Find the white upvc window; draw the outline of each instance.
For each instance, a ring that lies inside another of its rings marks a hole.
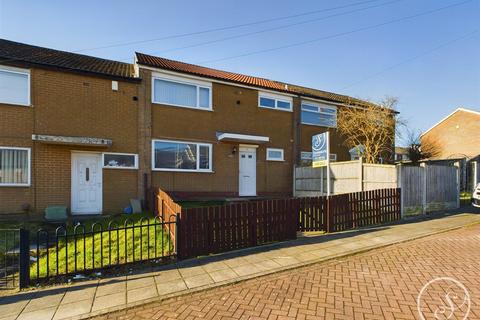
[[[138,154],[120,153],[102,153],[102,160],[103,168],[116,169],[138,169]]]
[[[26,69],[22,69],[2,66],[0,66],[0,103],[16,105],[29,106],[31,105],[30,98],[30,71]]]
[[[157,171],[169,171],[192,172],[212,172],[212,144],[207,143],[203,143],[168,140],[152,140],[152,170]]]
[[[333,106],[325,105],[311,102],[307,101],[302,101],[301,108],[301,120],[302,124],[306,124],[319,126],[326,127],[337,127],[337,108]]]
[[[285,111],[292,111],[293,100],[292,97],[276,94],[264,92],[259,92],[259,107],[264,108],[280,110]]]
[[[212,110],[212,84],[209,82],[163,74],[159,75],[153,73],[152,78],[152,103],[181,107],[192,108],[202,110]]]
[[[271,161],[284,161],[284,151],[283,149],[275,148],[267,148],[266,151],[266,160]]]
[[[31,148],[7,147],[0,147],[0,186],[30,186],[31,172]]]

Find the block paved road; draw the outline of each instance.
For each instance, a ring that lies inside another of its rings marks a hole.
[[[190,295],[153,303],[102,316],[96,319],[292,319],[419,319],[417,307],[417,297],[424,284],[437,277],[451,277],[463,283],[471,296],[471,309],[469,319],[480,319],[480,224],[448,232],[391,246],[325,263],[320,263]],[[439,288],[431,287],[430,293],[435,301]],[[426,301],[427,306],[433,311],[440,305]],[[458,317],[466,308],[466,303],[453,315]]]

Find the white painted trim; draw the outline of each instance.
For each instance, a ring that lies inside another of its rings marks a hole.
[[[288,96],[275,93],[275,94],[268,92],[258,91],[258,104],[259,108],[263,108],[266,109],[283,111],[292,112],[293,110],[293,98],[292,98]],[[260,103],[261,98],[266,98],[271,99],[275,101],[275,107],[270,107],[262,106]],[[286,102],[290,104],[290,108],[286,109],[278,108],[278,101]]]
[[[138,154],[126,153],[107,152],[103,152],[105,153],[102,153],[102,168],[105,169],[116,169],[129,170],[133,170],[138,169]],[[105,164],[105,156],[106,154],[119,155],[134,156],[134,167],[121,167],[107,166],[103,165]]]
[[[209,77],[205,76],[197,76],[184,73],[161,69],[162,68],[156,68],[140,64],[136,64],[141,68],[155,72],[163,73],[168,74],[175,75],[181,77],[199,80],[204,82],[206,78],[213,83],[216,83],[229,85],[244,88],[256,90],[260,90],[265,92],[269,92],[273,94],[277,94],[279,93],[283,95],[297,98],[298,94],[289,93],[281,91],[277,91],[272,89],[271,90],[258,86],[243,85],[230,81],[224,80],[224,81]]]
[[[211,82],[202,81],[189,79],[188,77],[183,77],[160,73],[156,72],[157,73],[152,73],[151,84],[151,103],[156,104],[170,106],[186,108],[205,111],[213,111],[212,91],[213,91]],[[189,85],[196,87],[196,107],[163,102],[159,101],[155,101],[155,80],[160,80]],[[209,89],[209,108],[203,108],[199,106],[200,102],[200,88],[204,88]]]
[[[448,115],[436,123],[431,127],[419,136],[421,137],[423,136],[436,127],[458,112],[461,111],[471,113],[478,115],[480,115],[480,112],[478,111],[473,110],[464,108],[458,108],[456,109]]]
[[[210,143],[205,143],[188,141],[176,140],[156,139],[152,139],[151,154],[151,165],[152,171],[188,172],[199,173],[213,173],[213,145]],[[196,159],[197,168],[199,168],[200,154],[199,146],[209,146],[209,169],[183,169],[161,168],[155,168],[155,142],[179,143],[186,144],[193,144],[197,145],[197,161]]]
[[[281,162],[285,161],[284,156],[284,149],[276,148],[266,148],[266,160],[269,161],[274,161]],[[269,151],[276,151],[281,152],[281,159],[275,158],[273,158],[269,157]]]
[[[18,147],[0,146],[0,149],[7,150],[20,150],[27,151],[28,172],[27,177],[27,183],[0,183],[0,187],[30,187],[31,185],[31,169],[32,165],[31,160],[31,148],[23,147]]]
[[[242,140],[258,142],[269,142],[270,138],[265,136],[247,135],[243,134],[227,133],[222,133],[217,136],[218,141],[221,141],[225,139],[231,139]]]
[[[27,104],[18,103],[10,102],[6,102],[0,101],[0,104],[4,104],[22,106],[30,107],[31,105],[31,76],[30,71],[29,69],[25,69],[7,66],[0,65],[0,70],[2,71],[19,74],[26,75],[27,75],[28,86],[27,90],[28,100]]]

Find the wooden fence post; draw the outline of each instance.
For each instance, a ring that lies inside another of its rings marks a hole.
[[[360,157],[358,161],[359,165],[358,172],[359,182],[358,187],[360,192],[364,190],[363,181],[363,157]]]
[[[333,206],[332,201],[333,203],[333,197],[329,196],[326,201],[326,225],[326,232],[329,233],[333,232]]]
[[[402,178],[403,172],[403,168],[404,168],[401,163],[397,165],[397,188],[401,189],[400,190],[404,189],[404,182]],[[405,214],[404,209],[404,192],[400,192],[400,218],[403,219]]]
[[[456,179],[457,195],[456,200],[457,198],[456,204],[456,208],[459,208],[460,206],[460,162],[458,161],[456,161],[454,165],[456,168]]]
[[[181,243],[180,236],[181,236],[181,232],[180,223],[181,219],[180,217],[181,213],[177,213],[175,216],[175,228],[174,235],[175,233],[174,244],[174,248],[176,252],[178,258],[181,259],[183,253],[181,247],[180,248]]]
[[[427,208],[427,165],[426,163],[422,163],[421,162],[420,167],[423,168],[422,173],[423,171],[422,198],[422,214],[426,214]]]
[[[29,231],[25,229],[20,229],[20,236],[19,269],[19,283],[20,289],[25,288],[29,286],[30,278],[30,250]]]
[[[249,230],[250,234],[250,245],[252,246],[256,246],[257,244],[257,223],[256,210],[253,210],[252,203],[248,203]]]

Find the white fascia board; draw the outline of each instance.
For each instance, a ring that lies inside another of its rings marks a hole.
[[[270,138],[265,136],[247,135],[243,134],[227,133],[217,133],[217,137],[218,141],[232,140],[237,141],[242,141],[255,142],[262,143],[269,142]]]

